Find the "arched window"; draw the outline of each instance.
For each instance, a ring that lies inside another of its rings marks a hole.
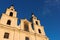
[[[13,16],[13,11],[12,13],[11,11],[9,16]]]
[[[11,21],[9,19],[7,22],[8,25],[11,25]]]
[[[42,30],[38,29],[38,32],[41,33],[41,31]]]
[[[36,21],[37,26],[38,25],[38,21]]]
[[[26,22],[24,22],[24,29],[25,31],[29,31],[28,23]]]
[[[25,40],[29,40],[29,38],[27,37],[25,37]]]

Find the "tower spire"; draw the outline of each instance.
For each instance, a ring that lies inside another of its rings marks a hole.
[[[35,13],[32,13],[32,18],[36,18],[37,17],[33,14]]]

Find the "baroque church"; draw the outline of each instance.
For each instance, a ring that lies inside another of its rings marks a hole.
[[[39,21],[36,16],[33,14],[32,13],[31,21],[29,21],[26,19],[20,19],[20,21],[21,21],[19,25],[17,25],[18,18],[17,17],[17,13],[15,9],[14,10],[14,6],[9,6],[11,7],[7,8],[5,13],[2,13],[2,15],[0,19],[0,40],[49,40],[49,39],[46,35],[44,31],[44,25],[43,27],[40,23],[40,19]]]

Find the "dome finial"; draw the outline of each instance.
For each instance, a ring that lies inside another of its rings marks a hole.
[[[34,16],[34,12],[32,12],[32,18]]]

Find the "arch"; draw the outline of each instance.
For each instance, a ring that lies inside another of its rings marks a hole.
[[[38,25],[38,21],[36,21],[37,26]]]
[[[8,20],[7,23],[9,25],[11,25],[11,20]]]
[[[13,11],[12,13],[11,11],[9,16],[13,16]]]
[[[25,31],[29,31],[29,27],[27,22],[25,20],[24,25],[24,29]]]
[[[38,29],[38,32],[41,33],[41,31],[42,30]]]

